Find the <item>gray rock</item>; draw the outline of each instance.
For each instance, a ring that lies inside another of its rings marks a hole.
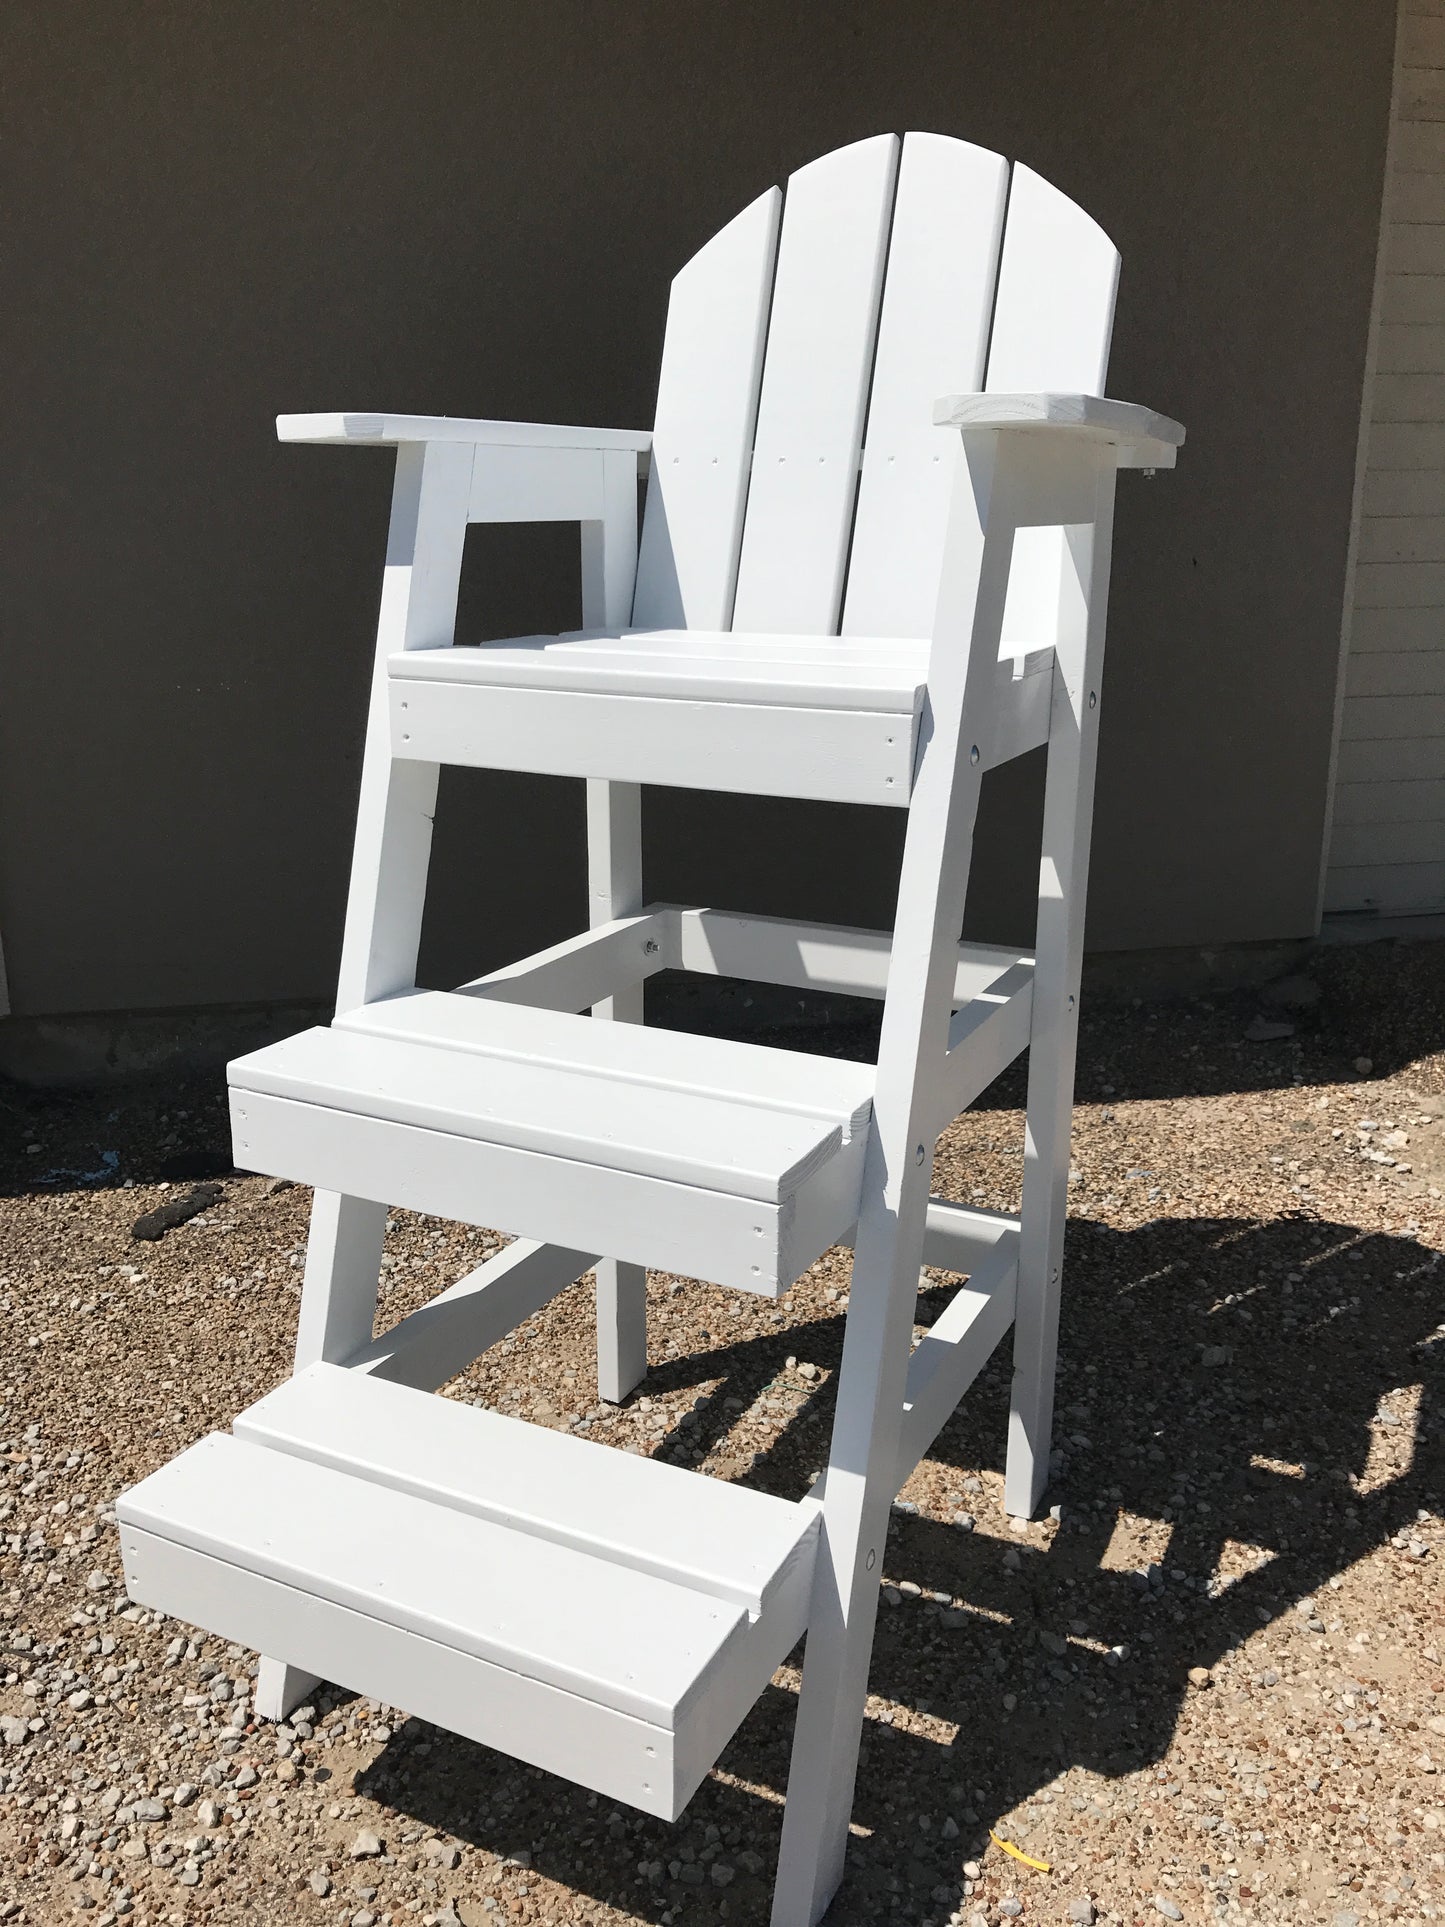
[[[1280,1041],[1294,1036],[1296,1028],[1294,1024],[1284,1020],[1270,1018],[1259,1012],[1251,1021],[1244,1031],[1245,1040],[1254,1042]]]
[[[244,1789],[252,1787],[258,1783],[259,1775],[251,1765],[247,1764],[241,1767],[236,1776],[234,1784],[237,1789]]]
[[[1095,1908],[1091,1898],[1084,1896],[1070,1901],[1066,1918],[1077,1927],[1093,1927],[1096,1917]]]
[[[28,1738],[28,1726],[24,1719],[13,1716],[0,1716],[0,1737],[6,1745],[20,1745]]]
[[[1176,1903],[1169,1897],[1161,1894],[1155,1894],[1153,1903],[1156,1911],[1166,1919],[1177,1922],[1182,1921],[1184,1917],[1182,1911]]]
[[[308,1876],[308,1884],[312,1892],[319,1898],[326,1898],[332,1890],[332,1883],[328,1875],[320,1870],[315,1870]]]
[[[183,1808],[189,1805],[195,1800],[197,1793],[197,1787],[189,1783],[181,1783],[174,1788],[173,1799],[173,1805],[178,1808]]]
[[[1020,1916],[1023,1912],[1023,1903],[1015,1897],[1009,1896],[1002,1900],[999,1904],[1000,1915],[1007,1918],[1014,1918]]]
[[[145,1824],[159,1824],[167,1818],[167,1810],[163,1802],[155,1798],[147,1798],[136,1802],[134,1809],[134,1817],[136,1821]]]
[[[383,1850],[379,1837],[372,1831],[363,1829],[356,1836],[350,1848],[350,1857],[355,1860],[379,1857]]]

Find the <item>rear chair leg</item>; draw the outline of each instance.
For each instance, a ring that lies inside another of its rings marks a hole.
[[[587,784],[587,827],[590,923],[594,927],[642,909],[641,794],[640,786],[590,779]],[[605,1258],[595,1267],[599,1398],[610,1403],[622,1403],[645,1376],[647,1360],[646,1270],[637,1264]],[[640,1023],[643,1017],[643,993],[641,983],[626,986],[593,1009],[593,1018]]]

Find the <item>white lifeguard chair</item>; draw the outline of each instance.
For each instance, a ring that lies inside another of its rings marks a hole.
[[[684,267],[673,286],[653,432],[362,414],[281,417],[283,440],[395,446],[397,468],[336,1019],[230,1066],[236,1163],[315,1187],[294,1378],[124,1495],[117,1509],[131,1597],[265,1652],[257,1709],[279,1718],[324,1676],[662,1817],[676,1817],[799,1636],[807,1640],[773,1916],[776,1927],[812,1927],[841,1877],[890,1503],[992,1350],[1012,1330],[1014,1377],[1005,1491],[1011,1513],[1034,1511],[1048,1467],[1082,935],[1116,471],[1172,466],[1184,431],[1148,409],[1102,398],[1119,258],[1097,225],[1034,172],[952,138],[874,137],[821,158],[754,202]],[[855,1248],[835,1420],[824,1480],[797,1504],[434,1395],[435,1389],[589,1269],[596,1272],[600,1393],[623,1399],[646,1371],[645,1266],[775,1298],[836,1242]],[[642,783],[872,804],[909,813],[892,936],[642,900],[639,802]],[[587,778],[591,929],[447,994],[416,989],[415,970],[439,767],[449,763]],[[877,1067],[641,1026],[641,983],[666,968],[881,997]],[[585,630],[454,647],[459,571],[468,523],[543,520],[581,524]],[[1044,744],[1048,771],[1034,952],[958,943],[980,785],[987,769]],[[935,1139],[1027,1047],[1030,1052],[1021,1216],[1003,1217],[929,1196]],[[388,1205],[502,1229],[516,1242],[379,1339],[372,1334]],[[969,1278],[915,1349],[914,1306],[925,1261]],[[639,549],[638,474],[649,478]]]

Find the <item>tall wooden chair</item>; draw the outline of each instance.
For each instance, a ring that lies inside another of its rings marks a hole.
[[[822,158],[752,203],[681,271],[673,288],[652,433],[384,415],[283,416],[282,439],[395,446],[397,467],[336,1020],[242,1059],[230,1068],[236,1162],[316,1187],[294,1378],[125,1495],[118,1509],[131,1596],[266,1652],[257,1705],[277,1718],[326,1676],[658,1815],[677,1816],[795,1641],[808,1636],[774,1909],[776,1927],[812,1927],[841,1878],[889,1505],[996,1344],[1014,1333],[1006,1505],[1032,1513],[1048,1468],[1081,946],[1116,470],[1172,466],[1183,430],[1147,409],[1102,398],[1119,257],[1091,219],[1029,169],[950,138],[871,138]],[[620,1400],[646,1370],[645,1266],[773,1297],[838,1241],[855,1247],[835,1422],[824,1481],[797,1504],[434,1396],[435,1388],[589,1269],[596,1272],[600,1392]],[[909,813],[892,935],[643,901],[639,801],[642,783],[876,804]],[[440,764],[571,774],[587,779],[591,927],[567,942],[444,994],[416,989],[415,969]],[[641,983],[665,968],[862,993],[884,1002],[877,1067],[641,1026]],[[581,524],[586,629],[573,635],[454,647],[459,570],[468,523],[550,519]],[[1035,951],[958,943],[983,773],[1045,743],[1048,761]],[[1025,1047],[1031,1050],[1021,1216],[1008,1218],[930,1197],[935,1139]],[[503,1228],[516,1242],[379,1339],[372,1332],[387,1205]],[[969,1278],[916,1349],[912,1329],[923,1262]],[[638,473],[649,476],[638,548]]]

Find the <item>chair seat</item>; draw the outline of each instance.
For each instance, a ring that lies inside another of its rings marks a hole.
[[[404,759],[746,793],[906,807],[910,796],[926,688],[929,644],[917,639],[653,630],[615,630],[517,638],[486,645],[411,650],[388,660],[392,751]],[[982,749],[988,767],[1046,740],[1052,675],[1051,650],[1000,661],[994,695],[995,739]]]
[[[388,660],[392,677],[438,680],[465,686],[519,687],[727,703],[759,703],[813,708],[869,710],[910,717],[918,707],[926,684],[929,646],[926,640],[758,634],[677,630],[592,630],[557,636],[528,636],[495,643],[398,653]]]
[[[315,1365],[239,1416],[233,1436],[211,1435],[123,1495],[116,1510],[131,1597],[462,1733],[668,1819],[677,1815],[805,1626],[818,1510],[329,1365]]]
[[[229,1070],[236,1157],[242,1165],[278,1176],[775,1296],[854,1224],[871,1106],[872,1067],[515,1005],[463,993],[412,992],[348,1013],[329,1029],[314,1029],[239,1059]]]

